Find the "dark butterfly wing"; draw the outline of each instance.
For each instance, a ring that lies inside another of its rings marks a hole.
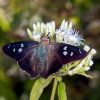
[[[35,42],[31,41],[18,41],[20,42],[16,42],[5,45],[3,48],[4,53],[11,57],[17,61],[18,61],[24,57],[26,53],[27,52],[31,50],[33,46],[39,43],[40,42],[34,41]]]
[[[58,71],[63,65],[73,61],[80,60],[84,58],[85,56],[86,58],[87,52],[82,49],[78,48],[78,47],[67,44],[61,43],[54,43],[56,44],[52,44],[49,46],[48,55],[48,70],[46,74],[45,72],[45,75],[43,73],[42,77],[44,75],[44,77],[48,77],[49,75]]]
[[[66,44],[62,43],[64,44],[58,44],[59,46],[57,51],[60,61],[64,64],[66,64],[73,61],[80,60],[87,56],[88,53],[84,50],[78,47],[72,45]]]
[[[16,42],[5,45],[3,48],[4,53],[6,54],[17,61],[23,71],[24,71],[32,77],[35,77],[37,75],[35,71],[34,73],[34,70],[32,70],[31,58],[31,54],[33,57],[35,47],[33,47],[39,44],[39,42],[35,41],[22,41],[20,42]]]
[[[51,44],[47,46],[43,45],[39,45],[38,46],[39,42],[31,41],[27,41],[23,42],[17,42],[5,45],[3,48],[3,51],[9,56],[16,60],[20,66],[22,70],[23,70],[28,73],[31,77],[35,77],[35,76],[39,75],[45,78],[52,74],[53,73],[57,72],[63,65],[73,61],[83,59],[85,57],[86,57],[87,54],[88,53],[83,50],[77,47],[70,45],[62,43],[57,43]]]

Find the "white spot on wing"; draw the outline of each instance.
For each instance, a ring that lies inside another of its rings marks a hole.
[[[65,56],[69,53],[66,51],[64,51],[63,54]]]
[[[10,47],[10,45],[8,45],[8,50]]]
[[[79,53],[81,53],[81,50],[79,48]]]
[[[24,47],[24,44],[22,42],[21,47]]]
[[[63,49],[63,50],[67,50],[67,46],[66,45]]]
[[[22,52],[22,48],[19,48],[18,51],[19,53]]]
[[[13,51],[14,53],[16,49],[14,47]]]
[[[72,55],[75,53],[71,52],[70,56],[74,56]]]

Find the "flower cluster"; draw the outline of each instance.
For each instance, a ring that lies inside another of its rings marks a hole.
[[[47,36],[47,34],[50,33],[49,36],[50,34],[50,37],[54,36],[55,32],[55,23],[53,20],[52,22],[46,23],[47,24],[41,23],[33,24],[33,31],[30,31],[30,29],[27,29],[28,34],[31,39],[38,41],[40,41],[41,37],[43,36]]]
[[[64,20],[63,20],[61,25],[59,29],[56,29],[55,34],[56,32],[56,41],[58,42],[62,42],[76,46],[78,46],[82,44],[83,44],[82,41],[83,40],[84,40],[81,35],[79,35],[77,31],[74,31],[76,30],[72,28],[72,23],[67,24],[69,23],[68,22]]]
[[[96,53],[96,50],[95,49],[91,49],[90,51],[90,47],[84,44],[83,42],[84,40],[82,36],[78,34],[80,33],[74,29],[73,30],[72,23],[68,23],[67,21],[63,20],[60,27],[57,29],[56,30],[55,21],[49,22],[45,24],[44,23],[40,23],[38,22],[37,24],[33,24],[33,31],[32,31],[29,29],[27,29],[28,34],[31,39],[33,40],[40,41],[41,37],[43,36],[47,36],[48,33],[50,33],[49,35],[52,41],[53,38],[53,41],[58,42],[69,44],[76,46],[78,46],[83,45],[83,49],[88,52],[89,52],[88,54],[83,60],[79,61],[75,61],[75,62],[64,65],[58,73],[58,74],[63,76],[64,75],[68,75],[66,74],[70,75],[79,74],[86,76],[90,77],[89,76],[89,74],[88,76],[85,72],[89,70],[93,63],[92,59],[94,54]]]
[[[43,35],[46,36],[49,32],[50,34],[49,35],[52,39],[55,35],[56,39],[55,38],[56,42],[61,42],[69,44],[76,46],[78,46],[84,43],[81,41],[84,40],[81,35],[79,35],[77,31],[74,31],[76,30],[72,28],[72,23],[68,23],[67,21],[63,20],[61,25],[60,28],[56,29],[55,26],[55,22],[54,21],[46,23],[47,24],[41,23],[38,22],[37,24],[33,24],[33,31],[30,31],[30,29],[27,29],[29,35],[31,39],[38,41],[40,41],[40,39]]]

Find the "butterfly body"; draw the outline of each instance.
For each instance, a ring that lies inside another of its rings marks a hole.
[[[57,72],[63,65],[73,61],[79,60],[85,58],[87,54],[87,52],[77,47],[63,43],[51,43],[49,39],[45,38],[43,38],[42,37],[41,42],[31,41],[23,41],[11,43],[4,46],[3,49],[4,53],[11,57],[17,61],[21,69],[27,73],[33,78],[37,76],[41,76],[45,78],[52,74],[53,73]]]

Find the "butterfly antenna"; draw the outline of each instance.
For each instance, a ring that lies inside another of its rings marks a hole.
[[[50,32],[48,32],[47,37],[48,38],[50,38]]]

